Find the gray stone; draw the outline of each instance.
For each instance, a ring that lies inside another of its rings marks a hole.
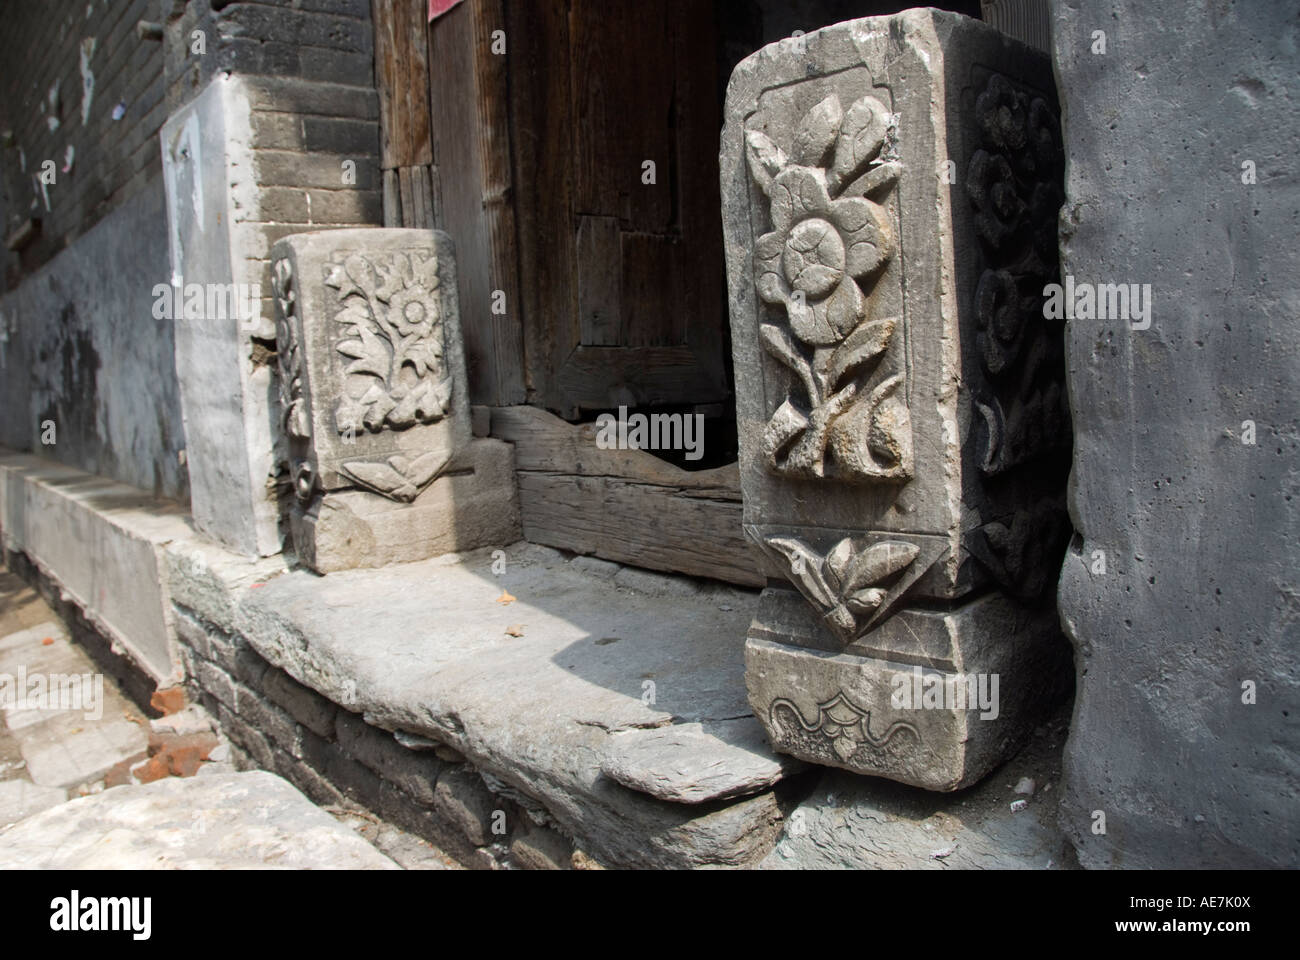
[[[248,293],[257,306],[241,318],[224,309],[205,316],[175,320],[176,364],[185,426],[194,525],[212,539],[248,556],[269,555],[281,548],[273,483],[275,468],[272,431],[273,370],[269,364],[255,360],[254,337],[265,341],[274,335],[272,321],[262,310],[262,263],[249,247],[249,221],[255,220],[260,195],[253,162],[253,136],[248,83],[235,75],[216,76],[193,101],[171,115],[160,133],[170,230],[172,276],[159,282],[222,286]]]
[[[299,559],[319,572],[416,560],[461,549],[513,541],[520,531],[510,446],[486,439],[471,441],[470,412],[456,293],[456,269],[450,238],[437,231],[369,228],[289,235],[272,247],[281,407],[295,495],[290,520]]]
[[[433,805],[438,814],[458,828],[474,846],[482,846],[494,841],[492,831],[494,815],[500,807],[481,779],[473,772],[462,767],[448,770],[439,777],[433,792]]]
[[[689,723],[648,730],[632,730],[614,736],[601,768],[605,775],[625,786],[664,800],[681,803],[696,803],[757,793],[768,789],[785,776],[800,771],[805,766],[794,758],[773,756],[762,728],[752,717],[703,724]]]
[[[530,825],[526,831],[521,832],[512,838],[510,846],[510,856],[515,865],[523,869],[534,870],[564,870],[571,869],[573,848],[571,843],[564,837],[555,831],[544,827]]]
[[[446,475],[436,478],[410,503],[395,502],[363,490],[342,490],[322,496],[314,512],[303,517],[298,545],[301,559],[320,573],[357,567],[415,561],[442,554],[511,543],[521,537],[521,522],[511,446],[495,439],[472,440],[448,465]]]
[[[754,606],[723,612],[706,597],[659,599],[623,590],[611,595],[609,585],[573,570],[561,555],[516,544],[508,547],[506,573],[494,575],[492,549],[374,570],[354,569],[319,578],[305,571],[287,572],[254,589],[236,565],[204,564],[201,588],[184,594],[211,602],[262,656],[335,703],[388,730],[401,730],[449,744],[470,763],[541,805],[562,829],[600,862],[618,866],[674,867],[750,863],[767,852],[779,829],[780,809],[770,791],[745,799],[712,803],[707,813],[687,804],[669,803],[626,789],[600,772],[613,733],[669,725],[675,715],[704,723],[747,715],[740,641]],[[220,570],[232,577],[223,593],[209,580]],[[504,627],[523,622],[524,638],[506,637]],[[496,602],[504,588],[518,599],[506,609]],[[595,643],[606,636],[622,638],[615,644]],[[724,762],[735,754],[719,749]]]
[[[613,577],[614,585],[653,597],[691,597],[699,592],[698,582],[691,578],[660,573],[639,568],[624,566]]]
[[[935,10],[911,10],[894,16],[851,21],[769,45],[740,63],[729,85],[720,161],[746,534],[760,546],[771,586],[764,590],[746,648],[751,702],[777,748],[803,758],[948,791],[971,784],[1014,750],[1061,691],[1066,655],[1048,592],[1070,529],[1063,502],[1070,437],[1063,385],[1061,324],[1043,321],[1041,289],[1058,274],[1054,230],[1062,164],[1050,65],[1042,55],[972,19]],[[890,703],[890,683],[901,665],[942,673],[948,685],[1004,671],[1004,708],[995,720]]]
[[[65,802],[67,798],[67,791],[64,787],[39,786],[25,779],[0,780],[0,827],[8,826],[49,808]]]
[[[1054,58],[1063,96],[1069,172],[1062,223],[1062,273],[1077,285],[1149,284],[1149,314],[1077,310],[1068,325],[1068,375],[1076,435],[1070,502],[1077,538],[1066,558],[1059,591],[1062,620],[1076,650],[1077,700],[1066,756],[1062,821],[1086,867],[1293,868],[1300,866],[1296,785],[1300,764],[1300,686],[1300,487],[1297,482],[1298,313],[1296,224],[1300,115],[1297,99],[1295,5],[1264,3],[1190,7],[1185,16],[1153,19],[1149,5],[1119,0],[1102,11],[1053,0]]]
[[[180,680],[164,551],[169,544],[194,539],[184,511],[176,505],[157,501],[138,489],[29,455],[8,454],[0,449],[0,526],[6,548],[25,553],[110,641],[116,651],[123,653],[161,686],[169,686]]]
[[[270,773],[255,771],[197,778],[168,778],[148,785],[121,787],[59,805],[0,832],[0,866],[6,869],[398,869],[396,864],[313,804],[287,782]]]
[[[573,569],[581,571],[585,574],[605,580],[612,580],[623,569],[620,564],[595,557],[579,555],[573,558],[570,562]]]

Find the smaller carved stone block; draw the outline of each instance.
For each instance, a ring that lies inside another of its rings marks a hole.
[[[422,525],[417,548],[392,514],[396,505],[415,505],[471,441],[470,410],[457,302],[455,262],[451,239],[438,231],[364,228],[289,235],[274,244],[271,257],[276,312],[281,424],[292,483],[289,512],[299,557],[319,571],[413,559],[432,554],[444,540]],[[338,535],[340,510],[352,517],[385,514],[383,523],[345,526],[357,536]],[[461,543],[447,549],[465,549],[479,544]],[[513,479],[502,494],[512,498]],[[366,496],[379,502],[366,508]],[[418,514],[428,520],[428,506]],[[454,515],[444,519],[454,528]]]

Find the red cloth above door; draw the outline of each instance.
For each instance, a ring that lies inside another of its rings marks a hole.
[[[430,22],[445,13],[460,2],[462,0],[429,0],[428,19]]]

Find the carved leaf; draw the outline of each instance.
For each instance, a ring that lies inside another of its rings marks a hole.
[[[838,387],[845,376],[858,370],[870,361],[879,357],[888,349],[897,325],[895,317],[860,324],[832,354],[829,363],[829,380],[833,387]]]
[[[431,291],[437,288],[439,284],[438,267],[438,259],[436,255],[428,255],[416,252],[411,254],[412,274],[412,283]]]
[[[833,192],[851,182],[881,150],[888,129],[889,113],[877,98],[868,96],[854,102],[845,115],[835,147],[835,153],[830,179],[834,183]]]
[[[408,480],[389,463],[356,461],[345,463],[342,469],[366,485],[383,493],[391,493],[406,484]]]
[[[846,606],[857,615],[872,613],[878,608],[888,592],[882,588],[870,587],[855,592],[846,599]]]
[[[377,282],[374,269],[366,259],[357,254],[352,254],[344,261],[344,268],[348,276],[368,298],[374,298]]]
[[[354,339],[340,341],[335,348],[345,356],[355,358],[345,369],[348,374],[371,374],[383,380],[387,379],[390,371],[391,357],[385,341],[379,337],[365,323],[354,328],[358,336]]]
[[[450,454],[446,452],[429,452],[418,457],[412,461],[404,472],[408,481],[417,487],[422,488],[427,484],[437,475],[450,459]]]
[[[884,463],[907,469],[911,456],[910,422],[906,405],[894,396],[904,382],[904,377],[900,374],[887,379],[874,389],[867,400],[871,414],[867,440],[869,449]]]
[[[408,346],[405,352],[405,358],[410,362],[418,376],[423,377],[432,370],[435,374],[441,371],[441,363],[442,351],[439,337],[434,334]]]
[[[873,544],[851,560],[845,582],[845,594],[855,595],[866,587],[877,584],[912,563],[919,554],[919,546],[908,542],[895,540],[887,540]]]
[[[760,131],[748,131],[746,135],[747,149],[747,156],[752,175],[765,194],[769,193],[774,177],[785,169],[789,162],[785,153],[765,134]]]
[[[808,418],[793,406],[787,398],[772,417],[764,431],[763,448],[765,456],[769,462],[775,463],[780,455],[794,438],[803,433],[809,425]]]
[[[816,603],[826,607],[833,606],[833,595],[820,571],[821,559],[812,550],[800,541],[792,538],[773,537],[767,540],[766,545],[782,554],[789,563],[791,576]]]
[[[838,97],[833,93],[813,107],[805,114],[795,135],[793,146],[793,155],[796,163],[808,166],[823,166],[829,152],[837,139],[844,116]]]

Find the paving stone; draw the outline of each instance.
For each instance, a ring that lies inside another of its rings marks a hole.
[[[0,780],[0,828],[15,823],[48,808],[66,802],[68,792],[62,787],[39,786],[23,779]]]
[[[65,803],[0,831],[0,868],[9,869],[397,869],[398,865],[307,799],[286,781],[264,770],[198,778],[169,778],[148,785],[121,787]]]
[[[791,756],[773,756],[761,724],[753,716],[727,721],[679,724],[651,730],[633,730],[613,736],[602,766],[603,773],[625,786],[670,802],[694,803],[753,794],[768,789],[785,776],[803,770],[807,765]]]

